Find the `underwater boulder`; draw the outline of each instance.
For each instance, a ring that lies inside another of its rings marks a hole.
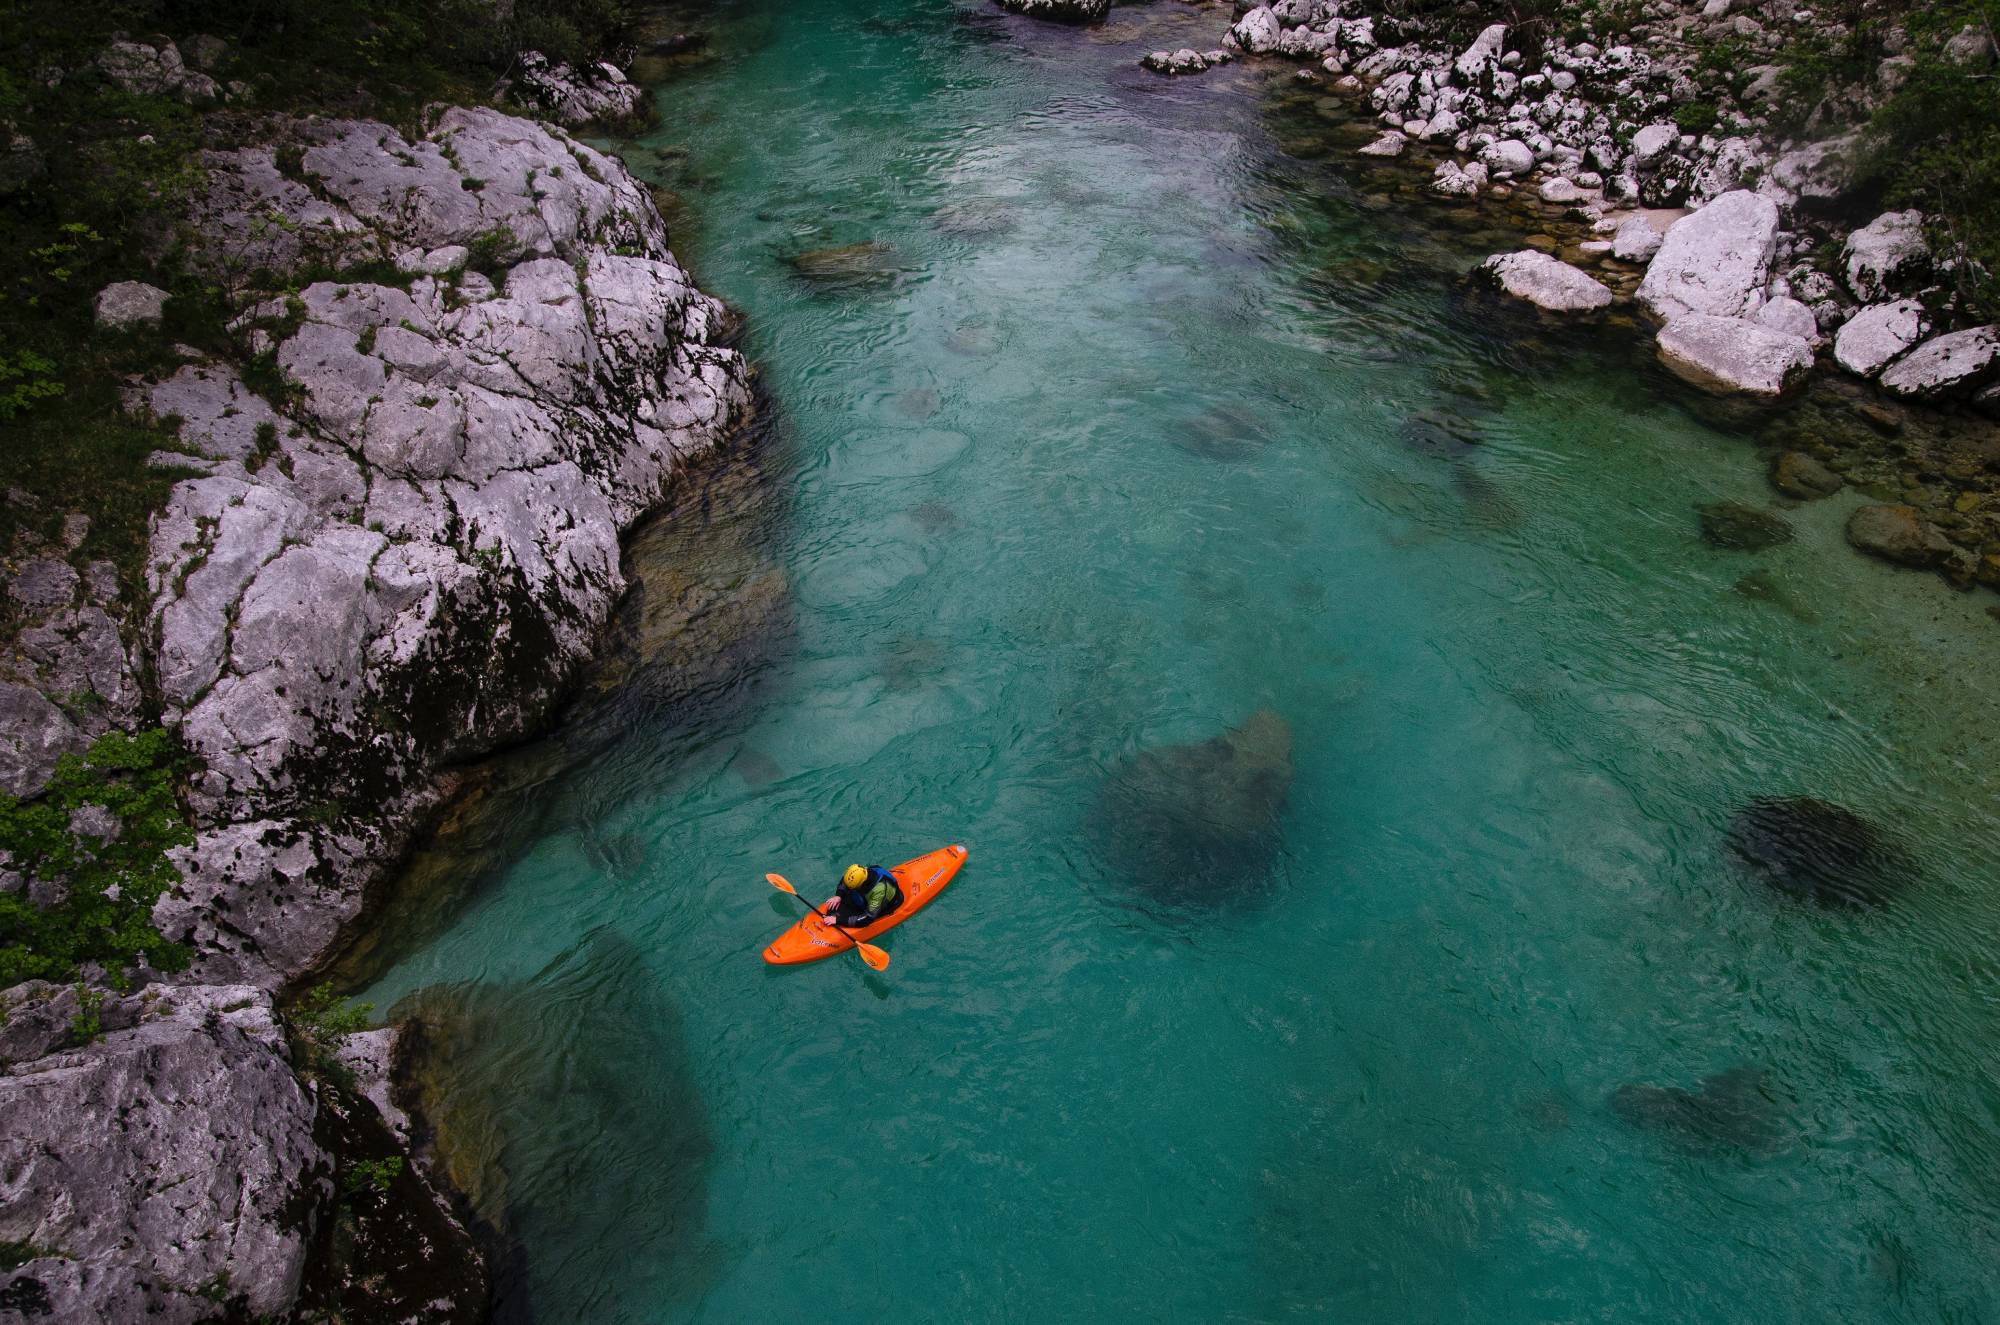
[[[1207,740],[1142,750],[1112,772],[1101,793],[1097,809],[1099,829],[1112,861],[1145,891],[1161,900],[1230,903],[1261,881],[1278,850],[1280,821],[1293,777],[1291,730],[1283,717],[1269,708],[1258,710],[1241,724]]]
[[[1789,523],[1775,514],[1741,502],[1717,501],[1698,508],[1701,536],[1708,545],[1724,550],[1757,551],[1790,542],[1795,534]]]
[[[893,284],[899,275],[896,249],[887,244],[872,241],[812,250],[793,255],[786,260],[796,276],[817,289],[830,292],[856,293],[883,289]]]
[[[1726,839],[1732,852],[1780,892],[1830,909],[1885,905],[1907,881],[1912,867],[1892,842],[1873,824],[1847,808],[1811,796],[1754,799],[1734,816]]]
[[[1775,1105],[1762,1068],[1739,1066],[1704,1078],[1695,1089],[1630,1082],[1614,1090],[1608,1100],[1611,1111],[1630,1126],[1660,1134],[1681,1147],[1698,1151],[1732,1151],[1765,1152],[1775,1148],[1782,1136]]]

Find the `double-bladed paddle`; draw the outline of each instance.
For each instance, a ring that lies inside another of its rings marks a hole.
[[[775,888],[796,897],[816,915],[820,915],[823,922],[842,933],[848,934],[861,958],[870,968],[879,972],[887,968],[890,958],[884,950],[860,940],[801,896],[793,885],[782,876],[774,873],[767,873],[766,879]]]

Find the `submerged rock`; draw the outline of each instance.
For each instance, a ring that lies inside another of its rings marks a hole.
[[[1629,1083],[1614,1090],[1608,1100],[1613,1113],[1631,1126],[1663,1134],[1680,1146],[1700,1151],[1769,1151],[1783,1136],[1763,1069],[1741,1066],[1708,1076],[1692,1091],[1680,1087]]]
[[[1829,909],[1884,905],[1906,885],[1912,867],[1899,850],[1870,822],[1845,807],[1813,797],[1779,797],[1754,799],[1736,814],[1727,833],[1728,848],[1773,887],[1791,896]]]
[[[1226,404],[1216,406],[1190,419],[1172,435],[1173,442],[1181,449],[1206,459],[1225,462],[1241,462],[1261,450],[1267,439],[1262,421],[1244,408]]]
[[[1846,540],[1855,548],[1892,563],[1917,569],[1934,569],[1950,561],[1957,554],[1954,545],[1913,506],[1877,504],[1858,507],[1850,517],[1845,530]]]
[[[894,284],[900,273],[896,250],[888,244],[871,241],[807,251],[792,256],[786,260],[799,278],[821,290],[843,292],[860,292],[880,290]]]
[[[1238,726],[1208,740],[1141,751],[1112,773],[1100,794],[1097,823],[1114,864],[1150,895],[1173,902],[1229,906],[1258,884],[1277,852],[1279,824],[1293,776],[1291,730],[1276,711],[1262,708]]]
[[[1812,500],[1830,495],[1843,487],[1843,480],[1818,459],[1804,452],[1794,450],[1781,453],[1773,462],[1770,473],[1771,482],[1783,494],[1798,500]]]
[[[1478,426],[1474,421],[1451,409],[1440,407],[1420,410],[1404,418],[1398,426],[1398,435],[1403,442],[1419,453],[1445,459],[1456,459],[1475,453],[1482,440]]]
[[[1789,542],[1795,537],[1791,526],[1779,516],[1743,503],[1723,501],[1704,505],[1699,511],[1702,539],[1711,546],[1728,550],[1757,551]]]

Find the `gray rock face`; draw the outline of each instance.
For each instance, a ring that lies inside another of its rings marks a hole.
[[[1840,327],[1834,338],[1834,358],[1848,372],[1865,377],[1876,376],[1923,338],[1931,326],[1922,305],[1912,298],[1871,306],[1861,310]]]
[[[97,59],[98,70],[110,81],[125,91],[141,95],[172,95],[190,105],[202,105],[218,100],[221,91],[214,79],[187,68],[177,47],[169,41],[156,45],[129,41],[115,41]]]
[[[1612,255],[1622,261],[1637,263],[1648,263],[1658,252],[1665,237],[1648,216],[1632,215],[1619,224],[1613,236]]]
[[[126,281],[107,285],[97,295],[94,306],[96,326],[108,330],[127,330],[143,326],[157,326],[161,323],[167,298],[166,292],[144,282]]]
[[[1901,291],[1928,273],[1930,257],[1922,212],[1913,210],[1885,213],[1849,236],[1845,249],[1846,276],[1850,289],[1864,302],[1872,302]]]
[[[15,648],[0,660],[0,791],[17,796],[35,795],[47,784],[59,755],[82,752],[93,738],[110,729],[135,724],[141,700],[140,665],[127,648],[119,623],[121,611],[116,570],[107,562],[92,562],[81,575],[57,555],[66,549],[52,548],[25,561],[7,586],[8,608],[18,623]],[[70,532],[79,544],[89,524],[77,516]]]
[[[1580,270],[1537,250],[1522,250],[1514,253],[1489,257],[1480,269],[1508,295],[1526,301],[1547,312],[1565,314],[1596,312],[1608,307],[1614,299],[1610,290]]]
[[[1882,374],[1881,385],[1895,395],[1931,399],[1968,395],[2000,376],[2000,326],[1989,325],[1938,336],[1925,342]]]
[[[1638,301],[1658,318],[1669,321],[1689,312],[1724,318],[1737,318],[1749,313],[1768,280],[1778,229],[1778,208],[1768,199],[1741,189],[1724,195],[1671,225],[1638,290]]]
[[[1003,8],[1032,17],[1071,23],[1097,23],[1102,21],[1108,12],[1110,0],[998,0]]]
[[[1660,331],[1657,346],[1659,358],[1676,375],[1698,387],[1719,394],[1736,393],[1775,398],[1800,385],[1811,370],[1814,355],[1807,341],[1742,319],[1692,313],[1675,318]]]
[[[309,285],[268,339],[297,403],[279,415],[221,363],[195,363],[137,393],[144,408],[183,419],[182,440],[208,461],[206,475],[178,484],[156,522],[149,565],[159,684],[167,715],[206,766],[195,790],[201,837],[182,862],[185,884],[155,910],[163,929],[196,945],[203,978],[273,983],[318,961],[361,906],[360,876],[395,849],[408,814],[434,793],[430,772],[524,733],[587,656],[622,589],[618,534],[658,499],[675,468],[729,429],[749,400],[741,357],[715,343],[724,316],[673,261],[651,198],[617,163],[545,127],[488,111],[449,110],[428,137],[409,143],[383,124],[316,125],[302,168],[315,184],[306,195],[262,192],[271,149],[212,156],[211,214],[253,197],[265,206],[298,200],[301,227],[320,217],[359,254],[479,245],[501,255],[495,276],[419,276],[406,289],[340,281]]]
[[[253,1317],[288,1310],[298,1287],[312,1230],[301,1214],[332,1191],[332,1162],[314,1139],[315,1100],[292,1072],[267,993],[244,986],[187,986],[146,991],[137,1024],[90,1045],[15,1064],[0,1079],[0,1238],[48,1251],[4,1275],[0,1301],[46,1300],[53,1321],[208,1320],[219,1308],[203,1289],[237,1298]]]
[[[643,108],[645,95],[642,89],[628,81],[620,69],[605,61],[577,70],[566,64],[555,64],[539,51],[526,51],[519,56],[520,71],[515,90],[518,99],[570,128],[593,123],[613,124],[635,118]]]

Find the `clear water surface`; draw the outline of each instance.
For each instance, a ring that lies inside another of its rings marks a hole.
[[[949,0],[743,0],[706,9],[715,48],[660,86],[664,126],[632,159],[688,200],[674,242],[704,284],[741,307],[781,421],[776,548],[796,598],[797,630],[741,694],[692,721],[646,725],[541,791],[546,826],[446,928],[379,976],[377,1005],[438,985],[509,990],[475,1048],[522,1259],[507,1272],[507,1311],[537,1321],[1968,1321],[2000,1319],[2000,921],[1991,624],[1975,598],[1862,561],[1839,546],[1850,495],[1786,513],[1798,540],[1755,556],[1704,547],[1693,510],[1720,497],[1770,503],[1755,451],[1687,414],[1677,393],[1590,344],[1535,348],[1464,303],[1455,280],[1484,250],[1377,200],[1346,160],[1289,157],[1245,70],[1168,82],[1133,67],[1141,50],[1213,40],[1227,6],[1123,8],[1101,33],[1040,26]],[[1206,738],[1266,706],[1290,723],[1296,768],[1269,879],[1218,879],[1214,916],[1164,904],[1105,855],[1092,816],[1104,775],[1140,747]],[[1890,909],[1845,915],[1789,905],[1740,873],[1722,846],[1729,815],[1750,796],[1825,795],[1895,828],[1923,874]],[[885,978],[848,961],[777,972],[756,953],[786,921],[765,870],[823,887],[849,858],[891,863],[954,839],[973,854],[943,901],[891,937]],[[1756,1145],[1701,1144],[1621,1119],[1606,1098],[1628,1081],[1683,1086],[1737,1065],[1763,1069],[1767,1129]],[[893,284],[831,293],[798,277],[788,255],[866,241],[893,248]]]

